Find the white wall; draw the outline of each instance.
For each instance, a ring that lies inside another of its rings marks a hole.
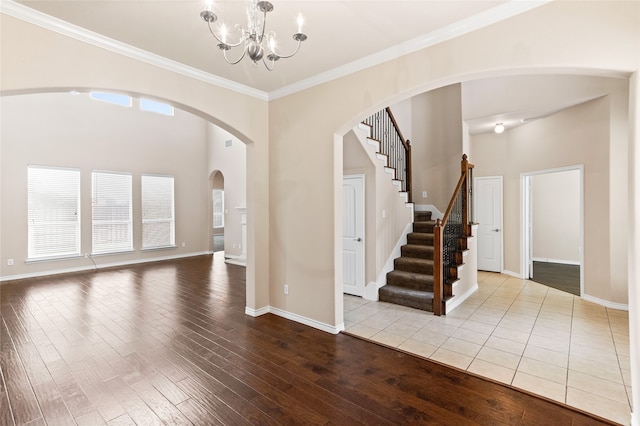
[[[581,212],[580,199],[580,170],[575,170],[539,174],[532,176],[532,232],[533,256],[534,260],[547,261],[562,263],[578,264],[580,260],[580,217]]]

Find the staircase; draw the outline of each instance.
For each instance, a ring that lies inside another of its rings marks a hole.
[[[469,208],[473,205],[471,187],[473,166],[464,154],[461,163],[461,175],[443,218],[433,221],[430,212],[414,212],[413,232],[407,234],[407,244],[401,247],[400,257],[394,259],[394,270],[386,274],[386,284],[378,289],[378,300],[432,312],[436,315],[446,314],[447,300],[453,298],[453,286],[459,279],[459,274],[468,245],[467,238],[471,236],[473,211]],[[362,123],[368,130],[367,142],[376,148],[376,156],[385,163],[384,170],[392,175],[392,182],[399,187],[400,194],[404,196],[408,206],[413,207],[411,185],[412,175],[411,144],[402,135],[390,109],[386,108],[366,119]]]
[[[401,256],[394,261],[394,270],[387,273],[387,283],[378,290],[379,300],[432,312],[436,315],[446,314],[447,300],[453,298],[453,286],[459,279],[460,268],[464,263],[464,255],[468,248],[468,238],[472,236],[470,207],[473,203],[471,186],[473,165],[468,162],[467,156],[463,155],[461,163],[461,176],[443,218],[433,221],[430,212],[415,212],[412,232],[407,235],[407,244],[401,247]]]
[[[413,231],[407,235],[407,244],[401,247],[401,257],[395,259],[393,271],[387,273],[387,284],[379,289],[379,299],[378,300],[433,312],[434,258],[434,227],[436,222],[431,219],[431,212],[415,212],[415,219],[413,225]]]

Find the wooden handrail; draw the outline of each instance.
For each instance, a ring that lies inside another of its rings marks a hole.
[[[408,142],[404,137],[390,108],[391,107],[386,107],[386,110],[403,144],[405,148],[405,150],[409,150]]]
[[[464,174],[460,176],[457,186],[454,191],[453,195],[445,212],[441,221],[442,226],[445,226],[449,218],[452,209],[455,203],[457,196],[462,188],[463,184],[465,183],[466,175]]]
[[[387,166],[396,169],[395,179],[401,180],[403,189],[407,194],[407,201],[412,203],[412,166],[411,145],[410,141],[405,139],[389,106],[362,121],[372,127],[372,137],[380,142],[380,152],[387,156]],[[404,154],[398,154],[403,150]]]
[[[445,270],[443,261],[444,251],[444,229],[448,222],[459,195],[462,195],[462,213],[461,217],[464,237],[471,235],[471,228],[470,223],[472,218],[469,213],[472,194],[470,190],[471,186],[471,172],[474,166],[468,162],[467,155],[464,153],[461,163],[461,175],[455,189],[444,215],[442,219],[437,219],[434,229],[434,266],[433,309],[434,315],[439,315],[446,314],[446,310],[444,290],[444,276]],[[449,275],[449,270],[445,272]]]

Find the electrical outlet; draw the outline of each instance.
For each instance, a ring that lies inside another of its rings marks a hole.
[[[285,284],[284,287],[284,294],[287,295],[289,294],[289,286]]]
[[[183,241],[181,245],[183,248],[186,247],[186,243],[184,242]]]
[[[7,265],[9,266],[13,266],[14,264],[14,260],[12,259],[7,259]]]
[[[89,253],[85,253],[84,256],[85,258],[89,258],[90,256],[90,254]]]
[[[422,191],[422,198],[425,199],[427,198],[427,191]]]

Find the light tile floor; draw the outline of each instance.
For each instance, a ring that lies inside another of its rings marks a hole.
[[[483,376],[566,404],[626,425],[630,424],[631,395],[628,312],[609,309],[564,292],[533,282],[495,273],[478,272],[479,290],[446,316],[438,317],[426,312],[382,302],[371,302],[358,297],[345,295],[344,302],[346,332]]]

